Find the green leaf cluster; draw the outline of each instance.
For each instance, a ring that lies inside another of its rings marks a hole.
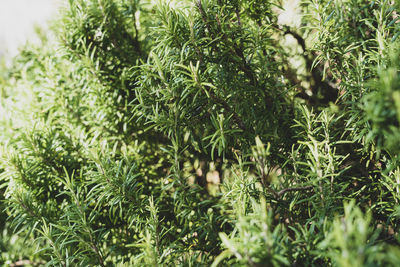
[[[400,259],[399,220],[400,202],[400,85],[399,62],[400,32],[399,3],[388,0],[306,0],[297,5],[298,26],[282,24],[280,19],[289,1],[199,0],[185,1],[115,0],[71,0],[65,3],[50,35],[41,34],[41,44],[26,44],[8,66],[0,66],[0,264],[6,266],[358,266],[397,266]]]

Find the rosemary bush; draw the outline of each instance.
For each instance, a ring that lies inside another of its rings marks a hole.
[[[399,63],[400,31],[399,2],[386,0],[305,0],[298,5],[299,24],[284,23],[279,19],[283,10],[282,1],[200,0],[171,2],[143,0],[69,0],[53,26],[53,39],[42,33],[41,44],[26,44],[9,67],[1,66],[0,97],[0,264],[7,266],[359,266],[397,266],[400,261],[399,219],[400,213],[400,67]]]

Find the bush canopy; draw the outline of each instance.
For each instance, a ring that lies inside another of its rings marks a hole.
[[[40,32],[41,43],[25,45],[7,68],[3,63],[0,71],[0,266],[345,266],[399,266],[400,260],[400,48],[400,3],[393,0],[307,0],[301,1],[257,0],[204,0],[182,1],[118,0],[69,0],[61,10],[59,18],[53,23],[52,34]],[[292,14],[284,9],[290,2],[298,4]]]

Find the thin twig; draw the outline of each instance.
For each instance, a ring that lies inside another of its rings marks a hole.
[[[237,19],[238,26],[240,27],[243,25],[241,24],[240,11],[238,7],[235,11]]]
[[[289,34],[294,38],[295,38],[298,43],[301,47],[303,51],[303,57],[305,61],[307,69],[311,72],[312,79],[314,80],[315,84],[311,89],[315,98],[318,89],[322,90],[323,98],[319,102],[327,104],[330,101],[335,102],[338,96],[338,92],[336,88],[330,85],[330,83],[323,80],[323,78],[320,72],[317,68],[313,67],[313,56],[316,56],[307,50],[305,39],[301,35],[294,31],[288,26],[282,27],[273,23],[271,26],[276,29],[280,31],[285,35]],[[299,94],[303,99],[309,98],[306,94]]]
[[[313,189],[313,186],[304,186],[306,187],[301,187],[287,188],[283,189],[275,194],[278,195],[276,196],[280,197],[287,192],[300,191],[307,191]]]
[[[239,128],[245,132],[248,131],[242,119],[231,107],[226,101],[218,97],[213,91],[209,91],[210,95],[210,96],[214,101],[222,106],[227,112],[232,114],[232,117],[235,122],[238,126]]]
[[[267,188],[267,189],[274,197],[278,199],[279,198],[284,195],[284,194],[288,192],[303,191],[307,191],[313,189],[313,186],[306,186],[302,187],[295,187],[287,188],[283,189],[278,192],[274,191],[272,188],[268,187]]]

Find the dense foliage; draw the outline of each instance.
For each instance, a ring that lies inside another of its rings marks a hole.
[[[283,9],[281,1],[241,0],[208,0],[178,1],[169,3],[140,0],[69,0],[54,25],[54,37],[41,36],[42,43],[26,45],[8,68],[1,66],[0,87],[0,265],[9,266],[254,266],[397,266],[400,261],[400,71],[400,31],[399,2],[386,0],[307,0],[299,3],[298,23],[281,21]]]

